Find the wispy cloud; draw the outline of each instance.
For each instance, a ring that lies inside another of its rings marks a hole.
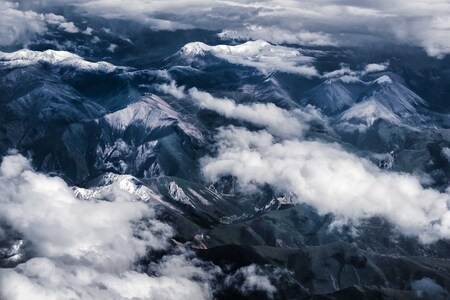
[[[212,110],[228,118],[247,122],[257,126],[263,127],[273,134],[284,137],[296,137],[301,136],[307,127],[304,123],[300,121],[301,115],[301,110],[289,111],[278,107],[272,103],[262,104],[263,103],[245,104],[237,104],[232,100],[225,98],[215,98],[209,93],[200,91],[194,87],[188,91],[191,98],[199,104],[200,107]]]

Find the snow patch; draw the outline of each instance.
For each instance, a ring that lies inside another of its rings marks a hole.
[[[175,182],[174,183],[173,181],[169,183],[169,193],[171,198],[176,201],[184,204],[189,205],[195,208],[190,199],[186,194],[182,188],[178,186]]]
[[[35,51],[27,49],[23,49],[10,53],[0,52],[0,66],[11,67],[23,67],[36,64],[43,63],[55,65],[63,67],[69,67],[89,71],[99,71],[108,73],[116,70],[120,68],[107,62],[102,61],[98,62],[90,62],[75,54],[65,51],[48,50],[44,51]]]
[[[305,56],[297,49],[281,46],[276,46],[262,40],[250,41],[237,45],[220,45],[212,46],[199,42],[194,42],[186,44],[180,51],[181,55],[188,59],[209,54],[234,64],[242,65],[256,68],[264,73],[268,73],[276,71],[280,72],[297,74],[308,77],[318,76],[318,71],[310,64],[314,61],[314,57]]]
[[[383,84],[392,84],[393,82],[391,78],[387,75],[384,75],[378,78],[373,81],[374,83]]]
[[[368,127],[371,127],[377,120],[382,119],[391,123],[400,125],[402,123],[399,117],[394,114],[381,104],[373,100],[369,100],[358,103],[352,107],[347,110],[341,115],[340,120],[355,123],[362,123]]]

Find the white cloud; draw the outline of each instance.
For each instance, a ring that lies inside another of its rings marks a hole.
[[[450,212],[448,208],[449,195],[430,189],[423,189],[418,179],[410,175],[380,170],[370,162],[347,152],[337,145],[311,141],[302,141],[295,139],[276,142],[272,135],[264,130],[256,132],[231,127],[219,130],[217,137],[219,151],[216,157],[205,157],[202,162],[204,175],[209,181],[215,181],[224,176],[231,175],[237,177],[242,187],[249,191],[260,185],[269,184],[279,193],[295,195],[299,202],[310,204],[322,214],[333,213],[340,219],[346,219],[356,222],[361,219],[377,216],[384,217],[403,233],[419,237],[421,241],[427,243],[450,238]]]
[[[168,94],[176,98],[177,99],[181,99],[185,97],[186,97],[185,91],[185,87],[183,86],[179,87],[177,86],[175,81],[173,80],[171,80],[169,84],[162,84],[157,87],[157,89],[166,94]]]
[[[383,63],[370,63],[364,66],[364,70],[352,70],[349,66],[345,64],[341,64],[340,68],[329,72],[324,73],[321,77],[326,79],[330,79],[332,80],[337,79],[341,80],[345,82],[361,82],[360,79],[363,76],[372,73],[386,71],[389,66],[389,62]],[[387,79],[388,77],[383,76],[379,78]]]
[[[326,45],[335,44],[356,46],[369,42],[380,43],[405,43],[422,47],[432,56],[441,57],[450,52],[449,27],[450,3],[446,0],[419,0],[409,1],[399,0],[363,1],[349,0],[337,2],[333,0],[315,1],[270,0],[264,1],[218,1],[196,0],[167,1],[155,0],[133,0],[125,2],[118,0],[83,0],[74,4],[86,12],[108,18],[132,19],[142,22],[156,29],[170,30],[192,28],[199,28],[233,32],[237,32],[240,37],[246,36],[251,39],[263,39],[275,43],[297,43],[303,45]]]
[[[180,50],[181,54],[187,58],[192,58],[196,56],[202,56],[210,54],[234,64],[242,65],[256,68],[265,73],[269,73],[275,71],[297,74],[309,77],[318,76],[318,72],[311,64],[314,60],[314,58],[302,54],[299,50],[292,48],[272,45],[262,40],[252,41],[233,46],[223,45],[210,46],[200,42],[195,42],[187,44]]]
[[[450,3],[446,0],[416,0],[412,1],[396,0],[383,0],[375,2],[349,0],[337,2],[333,0],[325,0],[320,2],[283,0],[252,1],[219,1],[197,0],[164,1],[158,0],[131,0],[126,2],[119,0],[81,0],[74,3],[70,1],[48,1],[40,1],[41,5],[71,3],[86,13],[111,18],[139,21],[157,30],[171,30],[197,28],[225,31],[243,39],[262,39],[275,43],[293,43],[301,45],[367,45],[367,43],[402,43],[423,47],[430,56],[442,57],[450,52],[449,27]],[[24,34],[41,32],[45,26],[40,21],[35,21],[37,13],[29,12],[21,12],[13,7],[1,11],[7,11],[2,19],[5,30],[2,32],[14,31],[4,35],[3,45],[9,40],[18,38]],[[5,6],[13,6],[8,1]]]
[[[58,28],[63,30],[69,33],[78,33],[80,31],[73,22],[64,22],[60,24],[59,24]]]
[[[51,25],[59,25],[66,22],[66,20],[64,16],[53,14],[55,13],[44,14],[46,22]]]
[[[237,270],[234,274],[230,275],[225,278],[225,285],[231,287],[237,288],[242,294],[247,296],[254,292],[264,292],[268,299],[272,299],[277,290],[277,289],[270,280],[267,276],[264,271],[260,269],[257,265],[248,265],[250,266],[243,267]]]
[[[330,72],[328,72],[322,75],[322,77],[328,79],[332,78],[336,78],[344,76],[354,77],[358,75],[358,72],[356,72],[350,69],[350,67],[345,65],[342,65],[341,68]]]
[[[88,27],[83,31],[82,32],[83,34],[91,36],[89,35],[92,35],[93,29],[89,27]]]
[[[118,46],[115,44],[110,44],[107,49],[109,51],[113,53],[114,53]]]
[[[276,44],[281,44],[286,43],[307,46],[335,46],[336,43],[329,34],[318,32],[311,32],[303,30],[299,32],[293,32],[280,29],[275,26],[268,27],[256,26],[246,26],[246,28],[239,31],[233,30],[224,30],[217,35],[223,40],[247,41],[250,40],[264,40]]]
[[[162,240],[152,243],[152,227],[146,228],[147,222],[132,227],[132,222],[137,222],[144,218],[154,218],[154,214],[148,206],[142,203],[133,201],[133,197],[119,201],[80,201],[73,194],[71,189],[60,179],[33,172],[27,160],[18,155],[4,157],[1,167],[0,185],[2,192],[0,218],[7,222],[24,235],[27,240],[31,241],[37,254],[47,257],[69,256],[73,259],[85,261],[96,267],[107,270],[126,270],[139,257],[145,255],[148,248],[160,248],[164,246],[165,241],[171,234],[171,229],[162,229]],[[156,223],[157,231],[162,227]],[[141,238],[134,237],[137,233]]]
[[[250,123],[254,125],[267,128],[268,131],[278,136],[287,137],[296,137],[301,136],[307,127],[304,123],[300,121],[301,116],[307,116],[299,110],[289,111],[278,107],[272,103],[237,104],[232,100],[225,98],[215,98],[209,93],[200,91],[195,88],[189,89],[189,94],[194,100],[198,102],[200,106],[214,111],[221,115],[231,119],[240,120]]]
[[[32,11],[28,11],[24,12],[17,9],[17,5],[9,2],[0,1],[0,10],[2,15],[0,19],[0,46],[9,46],[18,43],[25,43],[36,34],[40,34],[46,31],[46,25],[43,16]]]
[[[1,0],[0,3],[0,11],[2,12],[2,16],[0,19],[0,46],[9,46],[17,44],[22,44],[26,45],[29,41],[37,35],[43,34],[47,31],[49,26],[58,26],[58,28],[68,32],[75,33],[79,31],[73,22],[66,22],[66,19],[62,16],[51,13],[46,14],[38,13],[30,10],[26,11],[21,10],[18,4],[12,2]]]
[[[385,63],[379,64],[375,63],[367,64],[364,69],[363,72],[363,74],[367,74],[369,73],[385,71],[389,67],[389,63],[387,62]]]
[[[114,274],[103,272],[81,265],[67,265],[44,258],[35,258],[13,269],[0,269],[0,295],[1,299],[19,300],[34,299],[38,300],[77,299],[83,300],[88,299],[159,299],[164,300],[187,299],[209,299],[212,295],[203,286],[189,279],[181,277],[165,276],[153,277],[134,271],[128,271],[118,274]]]
[[[199,262],[191,258],[187,259],[189,254],[182,251],[163,260],[162,265],[153,265],[155,276],[140,273],[135,265],[139,258],[151,256],[152,249],[167,249],[169,239],[175,234],[170,226],[157,220],[153,209],[123,190],[112,189],[107,200],[95,198],[82,200],[75,197],[72,191],[61,178],[47,176],[33,171],[28,160],[16,153],[3,158],[0,168],[0,188],[2,192],[0,199],[0,219],[31,244],[33,258],[11,269],[0,269],[0,299],[129,299],[133,298],[148,299],[179,299],[183,298],[202,299],[211,299],[210,277]]]

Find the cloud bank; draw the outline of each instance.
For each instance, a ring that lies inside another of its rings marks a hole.
[[[125,191],[113,191],[108,200],[94,199],[77,199],[64,181],[56,177],[50,177],[33,171],[28,160],[22,156],[13,154],[3,158],[0,168],[0,188],[2,192],[0,199],[0,220],[22,235],[23,239],[31,244],[33,258],[11,269],[0,269],[0,298],[5,299],[92,299],[179,299],[183,298],[202,299],[211,299],[211,287],[208,282],[209,278],[206,271],[183,251],[164,259],[163,263],[153,266],[154,277],[141,272],[136,264],[138,259],[151,256],[152,250],[160,250],[168,248],[168,242],[174,233],[170,226],[157,220],[152,208],[136,199]]]
[[[365,1],[347,0],[338,2],[333,0],[313,1],[274,0],[258,1],[243,0],[237,1],[229,0],[225,1],[187,0],[178,1],[140,0],[123,1],[117,0],[82,0],[76,2],[68,0],[64,1],[40,1],[41,5],[60,5],[71,2],[84,12],[109,18],[123,19],[139,21],[157,30],[170,30],[194,28],[208,29],[221,31],[223,38],[244,40],[249,39],[256,40],[261,38],[272,43],[293,43],[303,45],[346,45],[355,46],[371,44],[399,43],[423,47],[430,56],[441,57],[450,52],[450,42],[448,38],[450,31],[450,3],[445,0],[415,0],[411,1],[397,0]]]
[[[237,104],[232,100],[225,98],[215,98],[209,93],[200,91],[195,88],[189,89],[189,95],[198,103],[200,107],[215,111],[219,114],[232,119],[244,121],[254,125],[267,128],[268,131],[276,135],[284,137],[301,136],[307,127],[304,123],[300,121],[301,114],[301,110],[289,111],[278,107],[272,103],[263,104],[261,103],[255,103],[247,105],[241,104]]]
[[[27,42],[29,38],[37,34],[43,33],[46,29],[46,25],[43,19],[43,15],[38,14],[32,11],[22,11],[17,9],[17,5],[9,2],[0,1],[0,11],[2,11],[2,16],[0,19],[0,46],[9,46],[15,43],[23,43]]]
[[[356,222],[363,219],[378,216],[385,218],[404,234],[418,237],[422,242],[427,243],[450,238],[450,212],[448,207],[450,195],[430,189],[424,189],[417,178],[406,174],[382,171],[370,162],[345,151],[337,144],[327,144],[315,141],[302,141],[300,133],[308,127],[293,112],[281,109],[271,104],[236,104],[233,100],[215,98],[211,95],[193,88],[188,94],[203,107],[213,110],[226,117],[245,121],[265,129],[255,132],[244,128],[228,127],[219,129],[216,136],[218,151],[215,157],[207,157],[202,160],[203,172],[207,179],[214,182],[225,176],[235,176],[244,190],[250,191],[267,184],[271,186],[279,193],[294,195],[299,202],[310,204],[322,214],[333,213],[338,219]]]
[[[25,10],[16,3],[2,0],[0,2],[0,11],[2,12],[2,16],[0,19],[0,46],[11,46],[21,44],[26,46],[35,36],[43,34],[48,31],[50,26],[55,26],[60,29],[70,33],[77,33],[79,30],[73,22],[67,22],[64,17],[53,13],[40,13],[30,10]]]
[[[199,28],[219,31],[221,39],[245,41],[262,39],[275,44],[286,43],[310,46],[354,46],[396,44],[405,44],[421,47],[431,56],[441,58],[450,52],[450,3],[445,0],[416,0],[412,1],[396,0],[391,1],[383,0],[377,2],[348,0],[338,2],[333,0],[313,1],[269,0],[265,1],[185,0],[180,1],[138,0],[125,1],[115,0],[60,0],[32,1],[20,1],[20,6],[7,1],[0,2],[3,15],[0,24],[1,47],[19,42],[25,42],[33,35],[43,33],[46,29],[47,15],[35,13],[30,8],[40,8],[51,9],[55,6],[70,4],[78,8],[81,12],[112,19],[122,19],[140,22],[156,30],[173,30]],[[79,31],[72,22],[62,21],[61,29],[71,32]]]

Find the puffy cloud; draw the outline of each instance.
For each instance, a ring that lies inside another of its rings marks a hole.
[[[209,93],[200,91],[195,88],[189,89],[189,94],[194,100],[198,102],[200,106],[216,112],[219,114],[232,119],[244,121],[260,127],[265,127],[270,132],[278,136],[288,137],[297,136],[301,136],[303,132],[307,127],[304,123],[300,121],[301,117],[306,115],[299,110],[289,111],[278,107],[272,103],[236,104],[234,101],[227,98],[215,98]]]
[[[264,270],[256,265],[248,265],[250,266],[243,267],[237,270],[234,274],[230,275],[225,278],[225,286],[236,287],[242,294],[247,296],[254,292],[261,292],[265,293],[268,299],[272,299],[277,290],[277,289],[266,275]]]
[[[313,57],[306,56],[296,49],[288,47],[278,46],[272,45],[262,40],[252,41],[233,46],[227,45],[222,45],[210,46],[200,42],[194,42],[186,45],[180,50],[181,54],[187,58],[192,58],[196,56],[202,56],[210,54],[234,64],[242,65],[256,68],[265,73],[269,73],[275,71],[297,74],[309,77],[318,76],[318,71],[310,64],[314,61]]]
[[[78,33],[80,30],[77,28],[73,22],[62,22],[58,27],[58,28],[63,30],[69,33]]]
[[[73,22],[67,22],[64,17],[53,13],[44,14],[35,12],[31,10],[23,11],[17,3],[1,0],[0,3],[0,11],[2,11],[2,18],[0,18],[0,46],[10,46],[18,44],[27,44],[31,39],[37,35],[43,34],[47,31],[49,26],[56,26],[60,29],[71,33],[75,33],[79,31]]]
[[[53,25],[59,25],[65,22],[66,22],[66,20],[64,16],[53,14],[55,13],[49,13],[44,15],[46,23]]]
[[[59,299],[158,299],[164,300],[189,298],[194,299],[207,299],[211,298],[210,292],[206,291],[203,286],[189,279],[181,277],[167,276],[152,277],[135,271],[128,271],[118,274],[107,273],[81,265],[67,265],[45,258],[35,258],[13,269],[0,269],[0,298],[5,299],[34,299],[38,300]]]
[[[229,127],[220,129],[217,135],[218,151],[217,156],[204,158],[202,164],[205,177],[212,182],[223,176],[231,175],[236,177],[243,188],[250,191],[256,187],[267,184],[273,187],[279,193],[294,195],[299,202],[306,203],[316,208],[320,214],[334,213],[338,219],[355,221],[376,216],[384,217],[403,233],[419,237],[421,241],[427,243],[450,238],[450,212],[448,206],[450,195],[430,189],[424,189],[417,178],[406,174],[383,171],[368,161],[345,151],[337,144],[327,144],[315,141],[303,141],[296,139],[284,140],[279,142],[267,131],[252,132],[245,129]]]
[[[157,231],[152,231],[151,223],[155,220],[144,221],[143,218],[154,218],[154,212],[145,204],[134,201],[133,197],[125,198],[119,198],[120,201],[79,201],[64,181],[56,177],[50,177],[32,171],[28,160],[18,154],[4,157],[1,167],[0,185],[2,192],[0,200],[2,207],[0,218],[5,221],[24,236],[26,240],[31,241],[37,255],[54,258],[64,256],[68,256],[76,260],[82,260],[96,267],[107,270],[124,270],[130,267],[136,259],[146,254],[148,248],[159,248],[163,247],[172,233],[171,228],[161,228],[160,224],[156,224]],[[153,235],[161,235],[161,240],[152,242]]]
[[[88,27],[83,31],[82,32],[83,34],[91,36],[93,31],[94,30],[90,27]]]
[[[157,220],[153,209],[124,190],[113,189],[107,199],[91,198],[80,199],[74,196],[71,188],[60,178],[47,176],[33,171],[29,161],[19,154],[13,154],[3,158],[0,168],[0,188],[2,192],[0,199],[0,221],[16,232],[20,233],[25,241],[29,242],[33,258],[11,269],[0,269],[0,299],[59,299],[63,298],[80,299],[128,299],[132,298],[153,299],[178,299],[188,297],[195,299],[211,299],[211,288],[207,272],[202,270],[202,265],[182,251],[163,260],[162,265],[153,265],[152,276],[139,272],[136,263],[138,259],[150,256],[152,250],[167,250],[169,240],[174,233],[170,226]]]
[[[46,31],[46,25],[43,19],[43,15],[38,14],[32,11],[21,11],[17,9],[17,5],[9,2],[0,1],[0,11],[2,11],[2,16],[0,19],[0,46],[9,46],[18,43],[25,43],[32,37],[37,34],[40,34]]]
[[[175,81],[171,79],[170,83],[162,84],[157,87],[157,89],[166,94],[168,94],[176,98],[177,99],[181,99],[185,97],[186,96],[185,92],[185,88],[183,86],[179,87],[177,86]]]
[[[363,74],[367,74],[369,73],[385,71],[389,67],[389,63],[387,62],[385,63],[379,64],[375,63],[367,64],[364,69],[363,72]]]

